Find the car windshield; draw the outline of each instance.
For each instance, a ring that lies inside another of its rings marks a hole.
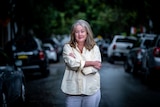
[[[43,49],[46,50],[50,50],[50,48],[46,46],[44,46]]]
[[[137,40],[127,38],[123,38],[123,39],[118,38],[116,42],[120,42],[131,43],[135,43],[136,41]]]
[[[152,46],[153,42],[153,40],[151,39],[141,39],[137,41],[134,45],[134,47],[148,48],[148,47]]]
[[[20,39],[16,41],[16,51],[28,51],[35,50],[37,47],[36,41],[32,38],[23,38],[25,39]]]

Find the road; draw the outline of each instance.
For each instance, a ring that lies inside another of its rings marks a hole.
[[[122,62],[118,62],[115,64],[110,64],[106,62],[102,62],[102,67],[100,71],[101,79],[101,88],[102,96],[100,104],[100,107],[143,107],[141,106],[148,107],[156,107],[160,106],[160,88],[158,87],[150,87],[142,83],[138,77],[132,75],[125,72],[124,71]],[[25,107],[64,107],[64,104],[65,96],[62,92],[60,88],[61,82],[63,76],[64,70],[64,64],[65,63],[61,62],[59,63],[55,63],[50,65],[50,75],[47,77],[41,77],[41,75],[37,73],[26,75],[26,102]]]

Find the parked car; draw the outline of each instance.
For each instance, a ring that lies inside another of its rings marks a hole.
[[[49,62],[57,62],[57,53],[54,47],[49,43],[45,43],[44,42],[43,47],[46,53],[49,60]]]
[[[100,44],[100,48],[102,56],[107,58],[109,56],[107,54],[108,48],[110,44],[110,40],[109,39],[105,39],[104,41],[103,39],[101,46]]]
[[[154,41],[154,37],[142,37],[144,38],[140,38],[136,44],[134,46],[129,52],[127,55],[126,60],[124,62],[124,68],[125,72],[132,72],[133,74],[137,74],[137,73],[142,71],[142,61],[144,54],[146,50],[147,49],[151,46],[153,41]]]
[[[152,45],[145,51],[144,56],[142,60],[142,69],[144,73],[144,79],[145,81],[149,81],[149,80],[153,78],[151,77],[157,76],[159,75],[160,77],[160,36],[157,36],[154,40]]]
[[[5,107],[20,106],[24,106],[20,104],[24,104],[25,100],[25,78],[23,72],[20,68],[16,67],[13,61],[11,61],[11,60],[6,53],[5,53],[3,49],[0,49],[0,107]]]
[[[105,59],[103,58],[107,58],[107,54],[109,43],[110,45],[110,40],[108,39],[104,39],[100,38],[102,39],[96,38],[94,39],[98,46],[99,46],[103,60]]]
[[[45,43],[49,43],[53,45],[52,46],[55,48],[57,55],[57,61],[55,62],[59,62],[61,53],[62,53],[62,46],[56,42],[54,38],[47,38],[42,40],[43,44]]]
[[[107,55],[108,56],[108,60],[110,63],[114,63],[114,61],[124,61],[126,57],[126,56],[131,48],[132,48],[135,43],[136,43],[137,39],[136,37],[130,36],[115,35],[108,48]]]
[[[20,62],[18,63],[22,63],[20,67],[21,67],[22,70],[29,72],[37,71],[42,72],[40,73],[44,76],[47,76],[49,73],[49,61],[47,56],[43,48],[41,40],[35,37],[27,36],[25,37],[23,37],[19,39],[15,40],[15,46],[16,48],[14,52],[14,58]]]

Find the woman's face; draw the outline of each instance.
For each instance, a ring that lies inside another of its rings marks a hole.
[[[79,43],[84,43],[87,37],[87,33],[85,28],[80,25],[77,25],[75,28],[75,38],[78,44]]]

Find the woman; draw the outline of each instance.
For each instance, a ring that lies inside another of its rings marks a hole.
[[[66,94],[66,107],[98,107],[101,98],[100,85],[100,76],[99,71],[101,67],[101,56],[99,48],[96,44],[93,37],[93,33],[89,23],[84,20],[77,20],[72,26],[71,33],[71,37],[70,42],[64,45],[63,50],[63,58],[66,65],[65,71],[62,82],[61,87],[62,91]]]

